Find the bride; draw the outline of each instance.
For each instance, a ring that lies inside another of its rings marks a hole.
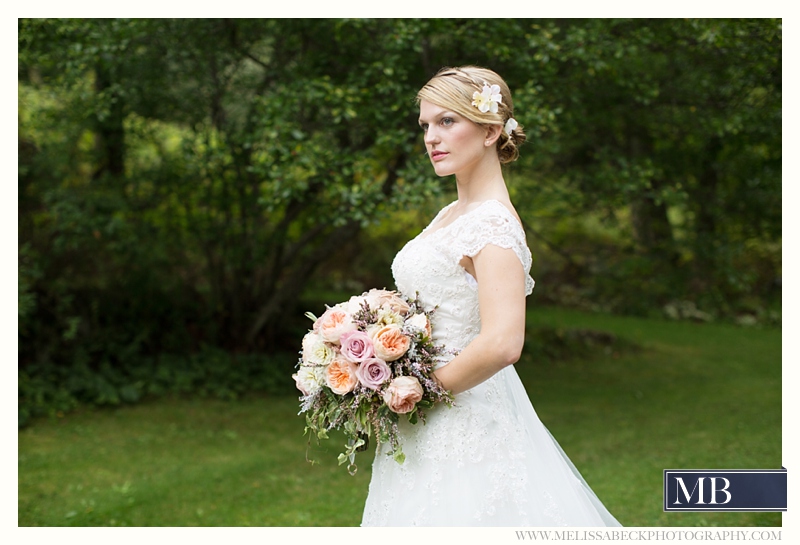
[[[440,406],[428,412],[427,424],[400,423],[405,462],[400,465],[378,448],[361,526],[619,526],[540,421],[513,366],[522,352],[525,329],[525,299],[535,285],[530,275],[531,257],[520,220],[510,200],[500,165],[517,159],[519,146],[526,140],[523,130],[513,118],[513,105],[507,84],[492,70],[469,66],[442,69],[418,93],[420,125],[428,154],[437,176],[455,175],[458,199],[440,211],[431,223],[398,253],[391,268],[399,291],[407,295],[417,294],[426,308],[435,308],[433,340],[458,354],[441,361],[435,372],[436,379],[456,396],[454,408]]]

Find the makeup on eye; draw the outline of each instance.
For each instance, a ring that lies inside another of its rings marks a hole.
[[[438,124],[443,126],[448,127],[452,125],[456,122],[455,115],[449,112],[442,112],[438,118]],[[419,120],[419,125],[423,132],[427,131],[429,127],[429,123]]]

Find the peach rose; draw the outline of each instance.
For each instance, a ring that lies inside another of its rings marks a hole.
[[[356,330],[357,326],[353,322],[349,313],[342,309],[337,307],[331,307],[315,322],[313,328],[325,341],[335,344],[339,344],[341,335],[346,332]]]
[[[393,291],[373,289],[368,292],[367,297],[370,304],[373,309],[380,307],[388,308],[397,313],[404,316],[409,312],[410,308],[407,302],[397,295],[397,293]]]
[[[410,344],[410,338],[403,334],[399,326],[395,325],[388,325],[383,327],[373,329],[370,333],[374,347],[375,356],[387,362],[395,361],[401,357],[408,351]]]
[[[326,382],[333,392],[340,395],[343,395],[352,391],[358,383],[358,379],[356,374],[357,364],[341,359],[337,358],[325,369],[325,376]]]
[[[403,414],[411,412],[417,403],[422,399],[423,393],[423,389],[416,377],[408,376],[402,376],[394,379],[385,391],[383,395],[383,399],[389,409],[398,414]]]

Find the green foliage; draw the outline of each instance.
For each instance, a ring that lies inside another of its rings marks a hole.
[[[516,197],[522,208],[531,213],[531,223],[546,240],[547,252],[560,284],[566,274],[580,277],[570,281],[585,299],[605,309],[645,315],[676,300],[689,299],[719,317],[753,312],[742,301],[757,291],[763,309],[779,299],[781,215],[781,20],[614,20],[548,21],[529,34],[529,44],[542,53],[526,58],[527,72],[538,82],[536,97],[556,116],[551,131],[542,132],[532,153],[524,154],[526,163],[536,170],[536,178],[524,179]],[[587,220],[599,220],[616,233],[612,240],[598,240],[596,227],[588,234],[583,229]],[[584,247],[552,235],[559,227],[591,239]]]
[[[415,94],[428,78],[444,65],[480,64],[504,75],[515,95],[515,114],[530,139],[506,174],[535,254],[536,300],[639,315],[669,313],[683,318],[689,301],[703,316],[769,323],[780,321],[781,229],[781,104],[782,28],[780,20],[568,20],[476,19],[470,20],[20,19],[18,23],[19,366],[31,383],[86,368],[100,393],[99,378],[114,384],[117,398],[123,383],[104,377],[112,370],[124,372],[169,353],[199,358],[204,346],[238,354],[297,349],[302,332],[302,294],[391,286],[391,257],[452,194],[452,181],[434,179],[417,130]],[[51,391],[45,406],[68,407],[72,398]]]
[[[562,363],[577,359],[597,357],[598,354],[611,355],[618,357],[639,351],[642,347],[628,339],[608,332],[591,329],[577,328],[544,327],[529,328],[526,333],[524,352],[535,354],[537,361],[544,363]]]
[[[238,357],[210,357],[203,347],[256,354],[299,346],[297,299],[314,271],[382,210],[423,198],[437,189],[408,167],[415,132],[411,109],[400,107],[418,85],[408,73],[414,62],[407,54],[416,34],[397,35],[361,21],[20,20],[20,281],[20,417],[71,408],[76,401],[104,404],[135,398],[138,392],[215,388],[224,396],[244,385],[258,388],[258,381],[238,380],[234,368],[228,381],[202,377],[220,375]],[[178,360],[203,361],[202,373],[190,364],[165,364],[156,381],[147,378],[169,354],[184,354]],[[362,43],[378,39],[387,43],[365,51]],[[382,63],[389,50],[396,61],[390,68]]]
[[[31,263],[30,246],[26,245],[19,249],[18,256],[18,329],[24,331],[28,326],[29,317],[32,315],[36,308],[36,294],[32,292],[32,285],[37,278],[41,276],[41,272]]]
[[[296,359],[289,353],[271,355],[253,354],[230,354],[221,350],[207,349],[190,356],[182,356],[166,354],[133,362],[124,367],[118,365],[102,364],[99,369],[92,369],[86,358],[70,366],[49,364],[31,364],[20,370],[18,416],[20,428],[26,425],[35,417],[62,415],[80,406],[112,406],[135,403],[144,398],[154,398],[177,394],[189,394],[226,400],[234,400],[246,393],[256,392],[281,395],[291,393],[295,388],[290,376]]]

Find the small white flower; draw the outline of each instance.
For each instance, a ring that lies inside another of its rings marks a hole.
[[[382,326],[391,325],[395,325],[402,326],[404,320],[402,316],[389,308],[384,307],[380,307],[377,311],[377,318],[376,325]]]
[[[506,123],[504,127],[504,132],[509,136],[511,136],[513,130],[518,127],[518,122],[513,118],[509,118]]]
[[[472,105],[477,107],[481,112],[486,113],[488,110],[495,114],[498,110],[498,104],[502,102],[502,97],[500,93],[500,87],[497,85],[490,85],[484,81],[482,92],[475,91],[473,94],[473,100]]]

